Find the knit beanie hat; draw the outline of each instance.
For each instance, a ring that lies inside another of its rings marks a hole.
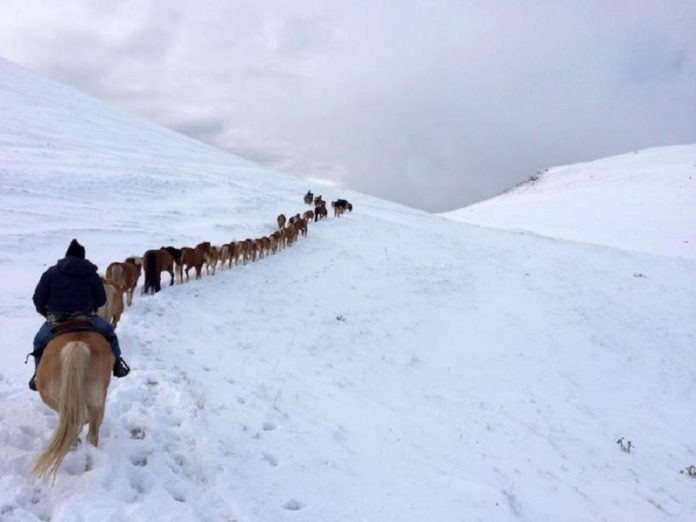
[[[85,248],[81,245],[80,245],[76,239],[73,239],[70,244],[65,254],[65,257],[72,257],[76,258],[85,259]]]

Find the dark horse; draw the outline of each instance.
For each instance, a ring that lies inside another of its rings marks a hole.
[[[176,276],[181,284],[183,281],[183,263],[182,250],[171,246],[161,247],[161,250],[165,250],[172,256],[173,260],[175,276]]]
[[[143,256],[143,262],[145,273],[145,279],[143,291],[144,294],[153,294],[161,290],[160,277],[161,272],[165,271],[169,272],[171,277],[170,286],[174,284],[173,257],[166,249],[160,249],[158,250],[148,250]]]

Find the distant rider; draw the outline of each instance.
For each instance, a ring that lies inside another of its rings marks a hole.
[[[121,352],[115,332],[111,324],[96,314],[97,309],[106,303],[106,296],[103,284],[97,272],[97,267],[85,258],[85,248],[73,239],[66,252],[65,257],[43,273],[33,295],[33,301],[36,309],[46,320],[36,335],[34,341],[35,368],[37,368],[44,348],[53,337],[52,328],[61,322],[85,319],[110,342],[116,360],[113,369],[113,376],[118,377],[125,377],[131,370],[121,357]],[[36,392],[36,370],[29,383],[30,388]]]

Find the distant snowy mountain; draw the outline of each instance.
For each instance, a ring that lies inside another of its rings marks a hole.
[[[0,60],[0,340],[0,520],[5,521],[351,521],[659,521],[696,519],[696,480],[681,472],[696,462],[696,421],[690,413],[696,400],[696,262],[675,249],[673,258],[544,237],[532,233],[471,226],[340,189],[324,187],[272,172],[128,114]],[[102,270],[111,262],[162,244],[191,245],[203,240],[219,243],[272,233],[277,213],[303,212],[302,195],[309,188],[331,200],[343,195],[355,205],[353,214],[309,226],[309,236],[278,255],[144,297],[138,294],[117,328],[124,353],[133,370],[129,377],[111,382],[99,449],[81,445],[67,457],[53,486],[31,481],[27,473],[56,424],[56,417],[26,385],[32,369],[22,364],[41,321],[30,300],[41,272],[63,254],[71,238],[78,238]],[[571,186],[547,192],[547,199],[564,198],[564,208],[586,209],[597,200],[580,199]],[[676,149],[663,170],[656,151],[641,152],[635,159],[651,157],[657,175],[693,152],[689,147]],[[598,244],[599,216],[593,221],[577,221],[578,233]],[[641,214],[655,223],[678,204],[654,203]],[[623,436],[636,447],[626,454],[616,442]],[[621,193],[618,176],[610,186]]]
[[[552,168],[517,187],[494,198],[445,214],[449,218],[467,223],[499,228],[527,230],[548,236],[654,254],[696,259],[696,144],[650,149],[580,164]]]

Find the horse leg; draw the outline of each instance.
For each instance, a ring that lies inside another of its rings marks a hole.
[[[104,401],[101,401],[101,404],[92,404],[88,406],[89,427],[87,437],[88,442],[97,448],[99,440],[99,433],[100,427],[103,421],[104,413]]]

